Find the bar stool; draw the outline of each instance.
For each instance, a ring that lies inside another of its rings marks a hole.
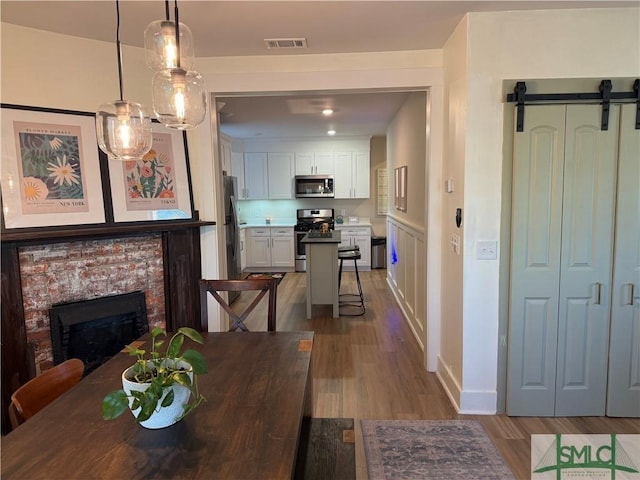
[[[358,294],[347,293],[343,294],[339,294],[340,299],[339,303],[339,307],[353,307],[357,308],[356,313],[339,313],[343,316],[359,316],[364,315],[365,312],[364,297],[359,276],[357,264],[357,260],[361,259],[361,253],[358,245],[351,245],[338,247],[339,271],[339,276],[338,289],[340,290],[343,265],[344,260],[353,260],[358,290]]]

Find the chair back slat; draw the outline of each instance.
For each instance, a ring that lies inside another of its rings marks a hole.
[[[84,371],[84,364],[81,360],[74,358],[65,361],[44,372],[38,376],[30,380],[15,391],[11,397],[10,416],[13,414],[19,424],[27,420],[57,398],[75,385],[82,379]]]
[[[200,279],[201,307],[201,327],[206,330],[208,322],[208,313],[207,300],[209,292],[217,302],[218,302],[233,321],[233,323],[229,331],[234,331],[238,329],[245,331],[249,330],[243,322],[256,307],[267,292],[269,293],[268,300],[267,331],[276,331],[276,304],[278,279],[272,278],[251,278],[240,280],[214,280]],[[258,291],[258,293],[251,303],[240,313],[234,312],[226,301],[218,293],[225,291],[234,291],[238,292],[251,291]]]

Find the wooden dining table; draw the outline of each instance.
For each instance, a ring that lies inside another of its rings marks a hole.
[[[284,479],[293,477],[303,417],[311,415],[311,362],[313,332],[227,332],[204,334],[205,344],[192,347],[202,352],[208,364],[209,372],[198,377],[201,392],[207,401],[173,426],[157,430],[148,430],[138,425],[128,411],[116,419],[106,422],[101,415],[101,401],[106,394],[121,387],[121,372],[134,362],[128,354],[120,353],[95,370],[69,391],[3,438],[1,444],[1,479]]]

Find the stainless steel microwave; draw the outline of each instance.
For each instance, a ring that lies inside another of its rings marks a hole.
[[[334,179],[333,175],[297,175],[294,180],[295,186],[295,198],[309,198],[313,197],[334,198]]]

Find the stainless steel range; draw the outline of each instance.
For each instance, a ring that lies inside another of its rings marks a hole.
[[[334,229],[334,209],[297,209],[297,222],[294,228],[296,240],[295,270],[299,272],[306,272],[306,258],[305,245],[300,242],[305,234],[313,230],[320,230],[323,223],[328,223],[330,231]]]

